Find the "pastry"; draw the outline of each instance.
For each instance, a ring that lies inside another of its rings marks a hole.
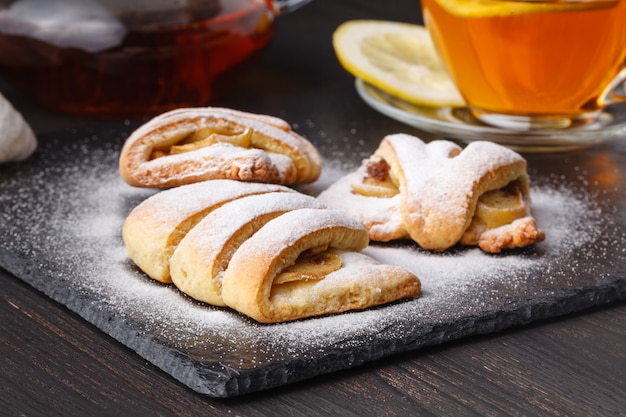
[[[369,242],[368,232],[359,222],[339,211],[329,209],[316,198],[299,193],[280,185],[251,183],[233,180],[213,180],[162,191],[148,198],[131,211],[124,224],[123,235],[130,258],[151,277],[163,282],[170,280],[182,292],[197,300],[218,306],[227,306],[263,323],[281,322],[313,316],[365,308],[418,295],[422,285],[415,275],[400,267],[383,264],[360,252]]]
[[[16,110],[6,98],[0,94],[0,163],[15,161],[21,161],[29,157],[36,149],[38,144],[35,135],[20,113]]]
[[[473,142],[464,149],[449,141],[439,140],[427,144],[416,137],[404,134],[396,134],[385,137],[373,155],[364,161],[358,170],[343,177],[319,195],[319,199],[356,217],[368,229],[371,240],[383,242],[400,239],[412,239],[424,249],[442,251],[457,244],[478,246],[486,252],[496,253],[502,250],[526,246],[544,239],[544,231],[538,228],[530,210],[529,180],[526,169],[526,162],[520,155],[509,149],[491,142]]]
[[[120,172],[124,180],[132,186],[166,188],[212,179],[228,179],[279,184],[309,183],[317,180],[321,171],[321,158],[314,146],[303,137],[292,131],[288,123],[276,117],[248,113],[229,109],[208,107],[179,109],[158,116],[141,126],[130,135],[122,148],[119,164]]]
[[[313,197],[298,193],[265,193],[241,198],[214,210],[193,227],[179,243],[170,260],[170,270],[173,283],[182,291],[195,299],[214,305],[221,306],[225,305],[221,296],[221,278],[229,263],[232,256],[241,244],[272,219],[290,210],[311,207],[321,208],[325,206]]]
[[[150,277],[158,281],[167,283],[171,282],[169,260],[181,239],[205,216],[213,210],[231,200],[249,195],[273,192],[294,192],[290,188],[278,185],[250,183],[228,180],[213,180],[170,189],[155,194],[145,200],[133,209],[125,220],[122,231],[122,236],[130,259]]]
[[[368,233],[358,222],[335,210],[297,209],[286,213],[270,221],[241,245],[233,255],[222,279],[222,297],[226,305],[262,323],[283,322],[313,316],[342,312],[374,306],[417,295],[421,289],[420,280],[411,273],[400,267],[378,263],[372,258],[359,252],[368,245]]]

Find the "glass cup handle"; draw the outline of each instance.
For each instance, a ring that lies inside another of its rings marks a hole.
[[[291,12],[312,1],[313,0],[273,0],[274,8],[278,14],[287,13]]]
[[[602,94],[600,102],[604,106],[621,102],[626,102],[626,64],[617,75],[605,89]]]

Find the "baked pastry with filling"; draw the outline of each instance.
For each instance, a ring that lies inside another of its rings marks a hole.
[[[193,298],[213,305],[224,306],[221,294],[221,278],[228,266],[231,258],[239,246],[268,222],[288,211],[303,208],[325,208],[324,204],[310,196],[298,193],[286,193],[280,196],[274,192],[252,195],[235,200],[212,211],[190,230],[177,246],[170,260],[170,271],[173,283],[182,291]]]
[[[164,283],[171,283],[169,261],[179,243],[193,227],[212,211],[229,201],[251,195],[273,192],[293,193],[293,189],[278,185],[250,183],[228,180],[213,180],[165,190],[148,197],[131,211],[123,223],[122,236],[130,259],[151,278]]]
[[[443,251],[459,243],[463,245],[476,245],[486,252],[495,253],[508,249],[523,247],[543,240],[545,236],[531,214],[530,188],[526,161],[516,152],[492,142],[474,141],[464,149],[452,142],[441,140],[425,143],[414,135],[396,134],[385,137],[373,155],[365,160],[357,171],[344,177],[320,194],[319,199],[356,217],[368,229],[371,240],[384,242],[400,239],[412,239],[424,249]]]
[[[321,172],[321,157],[313,145],[307,140],[293,131],[288,123],[279,118],[222,108],[208,107],[179,109],[159,115],[138,128],[127,139],[120,154],[119,169],[124,180],[132,186],[166,188],[212,179],[229,179],[278,184],[310,183],[318,179]]]
[[[128,216],[123,227],[123,236],[130,258],[151,277],[163,282],[170,281],[190,297],[213,305],[230,307],[262,323],[273,323],[370,307],[418,295],[421,290],[420,280],[412,273],[400,267],[383,264],[360,252],[369,244],[368,232],[358,221],[337,210],[332,210],[315,198],[299,193],[280,185],[250,183],[233,180],[212,180],[159,192],[140,203]]]
[[[361,224],[337,210],[297,209],[274,218],[241,245],[232,257],[222,279],[222,297],[226,305],[262,323],[282,322],[307,317],[342,312],[370,307],[417,295],[421,289],[421,283],[417,277],[401,267],[383,264],[360,252],[368,245],[368,234]]]

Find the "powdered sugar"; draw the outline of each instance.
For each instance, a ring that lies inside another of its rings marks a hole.
[[[3,183],[13,193],[0,196],[3,206],[0,218],[7,227],[2,232],[2,249],[35,263],[28,267],[18,264],[10,269],[99,326],[113,333],[106,321],[113,318],[120,321],[139,338],[146,338],[182,351],[194,360],[220,363],[240,369],[255,368],[276,360],[314,355],[321,349],[349,347],[363,344],[372,339],[398,341],[420,333],[416,329],[431,329],[439,325],[504,310],[563,288],[593,286],[605,278],[597,271],[586,273],[581,268],[593,269],[606,262],[615,240],[624,238],[623,231],[617,231],[598,206],[585,193],[549,182],[532,186],[533,212],[547,239],[532,248],[491,256],[473,248],[456,248],[444,253],[427,252],[408,242],[389,244],[372,244],[364,252],[380,261],[403,266],[418,275],[422,281],[423,293],[419,298],[367,310],[274,325],[260,325],[225,308],[217,308],[193,301],[171,286],[149,280],[128,258],[121,237],[121,227],[130,210],[155,191],[132,188],[122,181],[117,170],[118,148],[90,150],[78,168],[75,161],[48,161],[39,172],[17,173],[14,180]],[[320,181],[331,182],[348,171],[339,163],[330,159],[324,163],[331,168]],[[312,184],[309,190],[324,189],[318,184]]]
[[[316,149],[305,139],[291,130],[285,121],[272,117],[219,108],[205,107],[174,110],[156,117],[136,129],[126,140],[121,153],[122,174],[130,183],[151,187],[170,187],[207,179],[228,178],[246,181],[258,181],[289,184],[314,181],[320,174],[320,158]],[[247,143],[234,143],[218,141],[186,152],[150,159],[154,150],[168,149],[186,136],[207,130],[214,129],[232,134],[250,131]]]
[[[368,230],[372,240],[385,242],[409,237],[425,249],[444,250],[460,241],[467,229],[467,217],[473,211],[478,197],[486,191],[501,188],[514,181],[523,182],[525,194],[527,185],[526,163],[520,155],[505,147],[489,142],[473,142],[464,149],[451,141],[439,140],[426,143],[417,137],[406,134],[395,134],[384,137],[374,155],[361,165],[357,171],[339,180],[320,195],[320,199],[357,217]],[[397,186],[400,193],[388,198],[373,197],[353,191],[354,185],[367,186],[373,177],[389,177]],[[508,233],[492,231],[494,239],[501,238]],[[506,243],[494,244],[491,252],[498,250]],[[519,237],[522,233],[508,232]],[[370,170],[379,174],[370,174]]]

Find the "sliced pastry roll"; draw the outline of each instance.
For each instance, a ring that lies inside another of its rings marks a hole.
[[[169,261],[180,240],[203,218],[209,213],[229,201],[251,195],[274,192],[295,193],[289,188],[278,185],[251,183],[229,180],[213,180],[170,189],[155,194],[145,200],[133,209],[125,220],[122,231],[122,236],[131,260],[153,279],[167,283],[171,282]]]
[[[321,208],[325,206],[313,197],[298,193],[267,193],[242,198],[228,203],[213,211],[192,228],[179,243],[170,260],[170,269],[173,283],[182,291],[193,298],[213,305],[224,306],[221,294],[221,279],[229,264],[231,258],[241,245],[269,221],[289,211],[302,208]]]
[[[368,234],[361,224],[337,210],[297,209],[286,213],[271,220],[242,244],[233,255],[222,278],[222,297],[226,305],[262,323],[284,322],[301,318],[365,308],[417,295],[421,289],[421,283],[416,276],[402,268],[380,263],[360,252],[368,243]]]
[[[359,219],[368,230],[372,241],[388,241],[399,239],[412,239],[425,249],[443,251],[459,243],[465,245],[477,245],[486,252],[499,252],[504,249],[522,247],[543,240],[544,234],[531,214],[530,190],[526,162],[519,154],[505,147],[489,142],[473,142],[464,149],[449,141],[434,141],[427,144],[413,136],[402,134],[386,136],[373,155],[364,161],[358,170],[342,178],[321,194],[319,199],[345,211]]]
[[[369,242],[368,233],[358,221],[337,210],[332,210],[315,198],[291,190],[283,186],[227,180],[214,180],[163,191],[148,198],[129,214],[122,231],[130,258],[151,277],[164,282],[170,280],[183,292],[193,298],[217,306],[228,306],[260,322],[271,323],[364,308],[419,295],[421,283],[415,275],[399,267],[382,264],[360,252]]]
[[[212,179],[228,179],[279,184],[309,183],[317,180],[321,171],[321,158],[314,146],[291,129],[288,123],[276,117],[248,113],[229,109],[208,107],[179,109],[158,116],[141,126],[130,135],[122,149],[119,163],[120,173],[126,182],[134,186],[162,188],[172,187]]]

